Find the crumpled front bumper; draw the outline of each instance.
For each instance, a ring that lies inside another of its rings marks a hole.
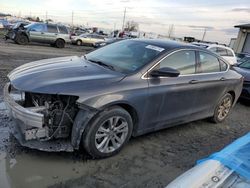
[[[10,91],[11,87],[10,83],[7,83],[4,88],[4,101],[7,108],[10,116],[13,121],[10,124],[11,133],[12,133],[22,146],[23,146],[44,151],[56,151],[54,152],[63,151],[70,151],[70,152],[74,150],[71,144],[70,140],[60,140],[62,139],[55,140],[43,141],[39,140],[49,135],[48,134],[47,130],[44,124],[44,115],[36,111],[42,108],[26,108],[17,103],[11,95]]]
[[[42,128],[44,123],[44,115],[40,113],[37,113],[34,109],[30,108],[31,109],[25,108],[23,107],[19,104],[11,97],[10,92],[10,83],[7,83],[4,88],[4,100],[5,104],[9,111],[10,116],[15,119],[17,119],[21,121],[27,126]]]

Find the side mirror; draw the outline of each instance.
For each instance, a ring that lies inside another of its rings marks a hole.
[[[181,74],[180,73],[178,70],[168,67],[162,67],[164,68],[157,69],[152,71],[150,74],[152,77],[177,77]]]

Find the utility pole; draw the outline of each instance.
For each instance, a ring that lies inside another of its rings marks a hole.
[[[74,16],[74,12],[72,10],[72,17],[71,24],[73,27]]]
[[[171,38],[172,34],[173,34],[174,26],[172,23],[169,27],[168,36],[168,38]]]
[[[122,30],[124,30],[124,27],[126,15],[126,6],[124,10],[123,22],[122,26]]]
[[[206,28],[204,28],[204,33],[203,34],[202,41],[204,41],[206,33]]]
[[[45,21],[49,20],[48,19],[48,12],[46,11],[45,17]]]

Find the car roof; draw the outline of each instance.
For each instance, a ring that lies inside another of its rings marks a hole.
[[[163,48],[168,51],[175,49],[187,48],[194,49],[200,49],[199,47],[192,45],[188,44],[188,43],[172,41],[173,40],[161,39],[129,39],[131,40],[147,43],[147,44],[152,45]]]
[[[191,44],[203,46],[206,47],[204,46],[211,47],[219,47],[227,49],[232,50],[232,49],[224,45],[217,44],[211,43],[206,43],[198,42],[194,42]]]

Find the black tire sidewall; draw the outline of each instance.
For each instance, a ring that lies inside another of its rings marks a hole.
[[[76,43],[77,46],[81,46],[82,45],[82,41],[81,40],[77,40]],[[78,43],[79,43],[79,44],[78,45]]]
[[[56,47],[59,48],[64,48],[65,46],[65,42],[61,39],[57,39],[55,43]]]
[[[233,98],[231,94],[228,93],[224,95],[220,100],[215,109],[213,119],[212,117],[212,121],[216,123],[220,123],[224,121],[228,116],[232,108],[233,102]],[[226,117],[222,120],[218,118],[218,110],[221,104],[225,98],[228,98],[226,97],[230,97],[231,101],[231,106],[229,112]]]
[[[83,137],[83,145],[86,151],[95,158],[103,158],[112,156],[118,153],[124,146],[129,140],[131,136],[133,128],[133,122],[131,117],[129,113],[125,110],[119,107],[113,107],[103,111],[96,116],[89,125],[84,132]],[[103,122],[109,118],[113,116],[117,116],[117,115],[122,117],[127,121],[128,125],[128,132],[126,140],[124,142],[121,147],[114,151],[109,153],[103,153],[98,150],[95,145],[95,135],[97,131]]]
[[[28,39],[27,36],[23,35],[19,35],[21,36],[18,36],[16,41],[17,41],[18,44],[25,45],[28,43]]]

